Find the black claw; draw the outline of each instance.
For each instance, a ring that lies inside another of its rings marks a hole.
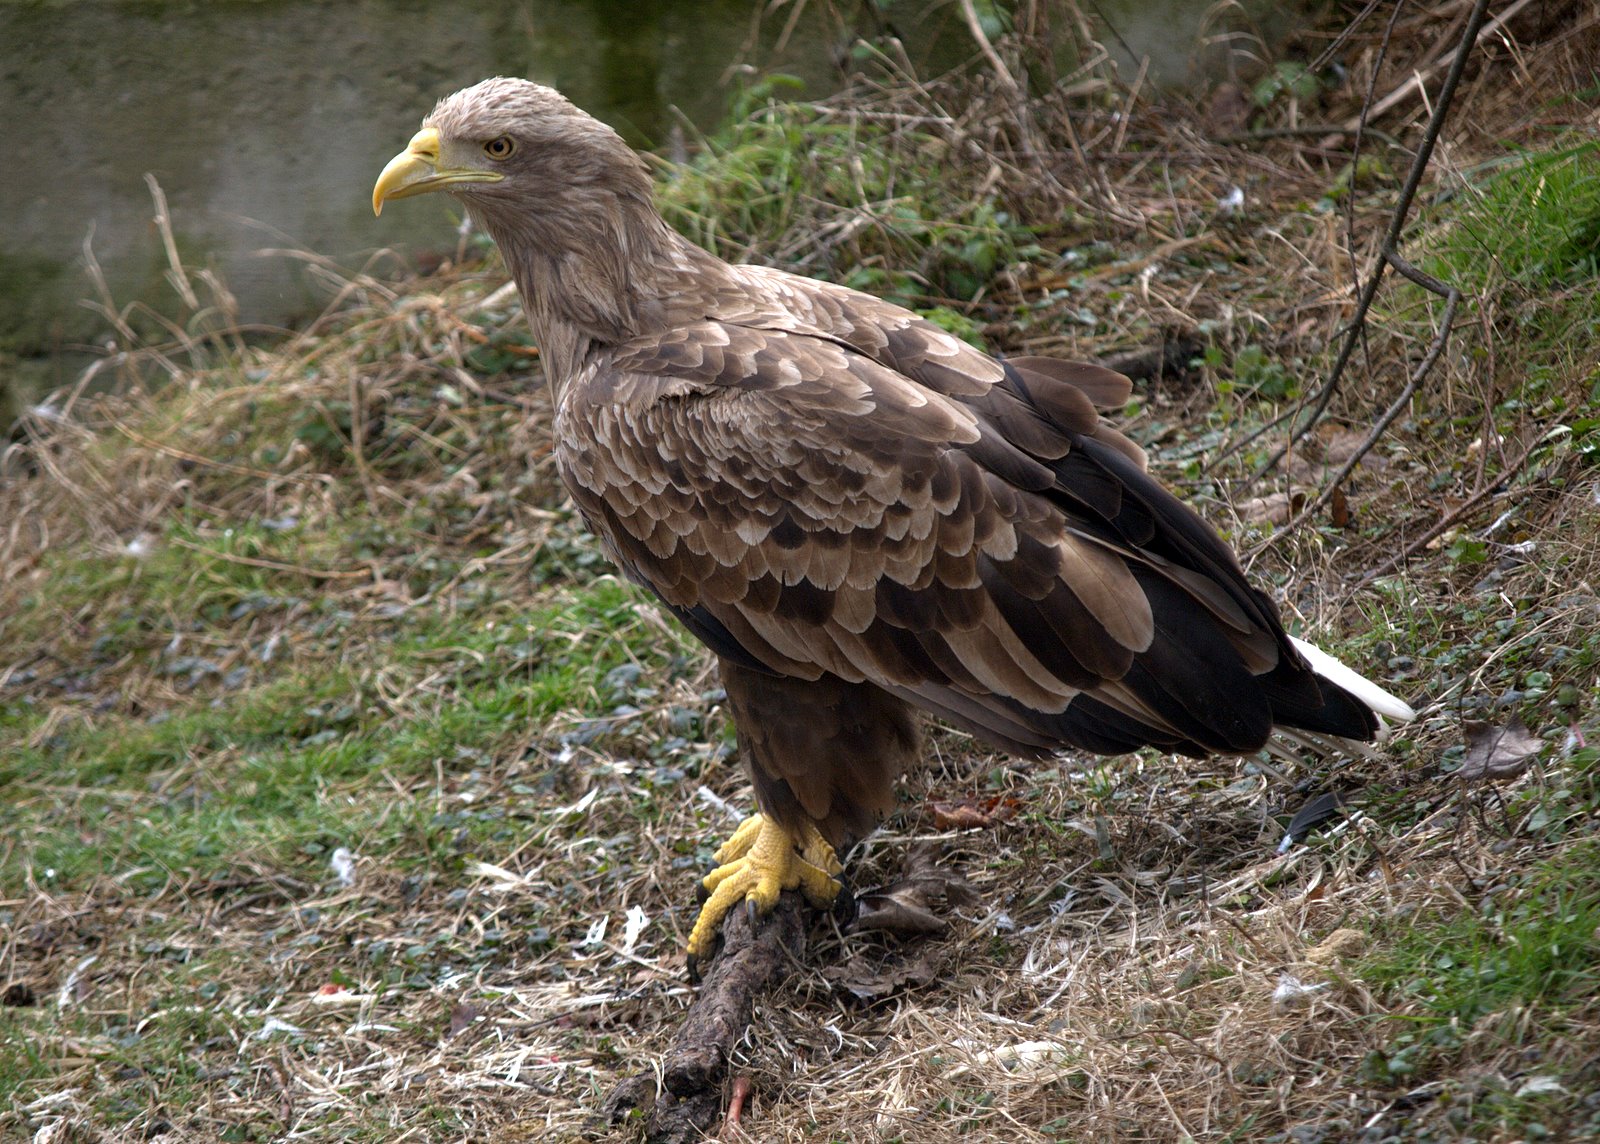
[[[699,985],[703,979],[699,969],[699,959],[694,953],[688,953],[686,960],[687,977],[690,985]]]
[[[859,911],[859,901],[848,881],[841,877],[839,891],[831,908],[831,914],[841,928],[847,927],[855,921]]]
[[[697,904],[703,904],[711,897],[712,891],[707,888],[703,881],[695,882],[695,891]]]
[[[753,933],[756,928],[760,918],[760,912],[755,901],[747,897],[745,901],[746,914],[747,920]]]

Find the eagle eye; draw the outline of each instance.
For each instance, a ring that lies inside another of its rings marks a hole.
[[[484,143],[484,152],[492,159],[503,160],[511,156],[515,149],[515,143],[509,135],[503,135]]]

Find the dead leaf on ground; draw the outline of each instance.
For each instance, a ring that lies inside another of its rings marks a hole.
[[[1530,760],[1542,749],[1543,741],[1529,731],[1519,717],[1515,717],[1502,728],[1482,721],[1464,721],[1467,748],[1463,762],[1456,772],[1457,779],[1464,782],[1489,781],[1516,777],[1526,770]]]
[[[480,1011],[471,1004],[461,1003],[454,1007],[451,1013],[448,1028],[445,1035],[445,1039],[453,1039],[471,1027],[480,1015]]]
[[[927,950],[909,962],[887,965],[875,964],[866,956],[856,956],[846,963],[824,969],[823,974],[843,996],[861,1004],[873,1004],[907,987],[925,986],[938,977],[933,961],[933,951]]]
[[[857,896],[858,912],[850,932],[882,931],[910,936],[942,933],[948,924],[942,916],[952,909],[973,904],[979,899],[978,893],[959,873],[942,864],[943,850],[936,844],[918,844],[908,854],[902,877],[887,885],[862,892]]]
[[[1020,801],[1012,796],[968,797],[952,801],[930,801],[928,806],[937,829],[989,829],[1013,817],[1020,809]]]
[[[1366,950],[1368,943],[1367,935],[1359,930],[1348,928],[1339,928],[1330,933],[1324,940],[1306,951],[1305,961],[1317,965],[1326,965],[1360,956]]]
[[[1342,486],[1335,486],[1331,495],[1329,505],[1331,522],[1336,528],[1345,529],[1349,527],[1352,516],[1347,496]]]
[[[879,931],[891,932],[903,935],[938,934],[945,931],[948,923],[932,911],[910,891],[892,890],[858,897],[858,914],[850,928],[852,932]]]
[[[1329,465],[1340,466],[1347,462],[1366,442],[1367,433],[1344,429],[1334,429],[1320,436],[1324,459]]]
[[[1305,502],[1305,493],[1297,491],[1293,493],[1278,492],[1262,497],[1251,498],[1239,504],[1237,510],[1241,518],[1250,524],[1268,524],[1279,526],[1286,524]]]

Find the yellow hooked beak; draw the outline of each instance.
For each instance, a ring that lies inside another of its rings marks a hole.
[[[375,215],[380,215],[385,202],[427,193],[466,183],[499,182],[504,176],[500,173],[473,167],[440,167],[440,137],[437,128],[425,127],[414,135],[405,150],[396,156],[385,166],[374,187],[372,202]]]

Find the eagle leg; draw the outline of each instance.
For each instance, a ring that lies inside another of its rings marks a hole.
[[[741,899],[753,913],[764,914],[772,910],[783,890],[798,889],[815,908],[830,908],[842,887],[836,876],[843,870],[834,850],[812,823],[804,823],[797,836],[764,815],[757,814],[744,821],[714,856],[719,865],[704,878],[702,885],[710,892],[686,943],[691,966],[709,956],[724,916]]]

